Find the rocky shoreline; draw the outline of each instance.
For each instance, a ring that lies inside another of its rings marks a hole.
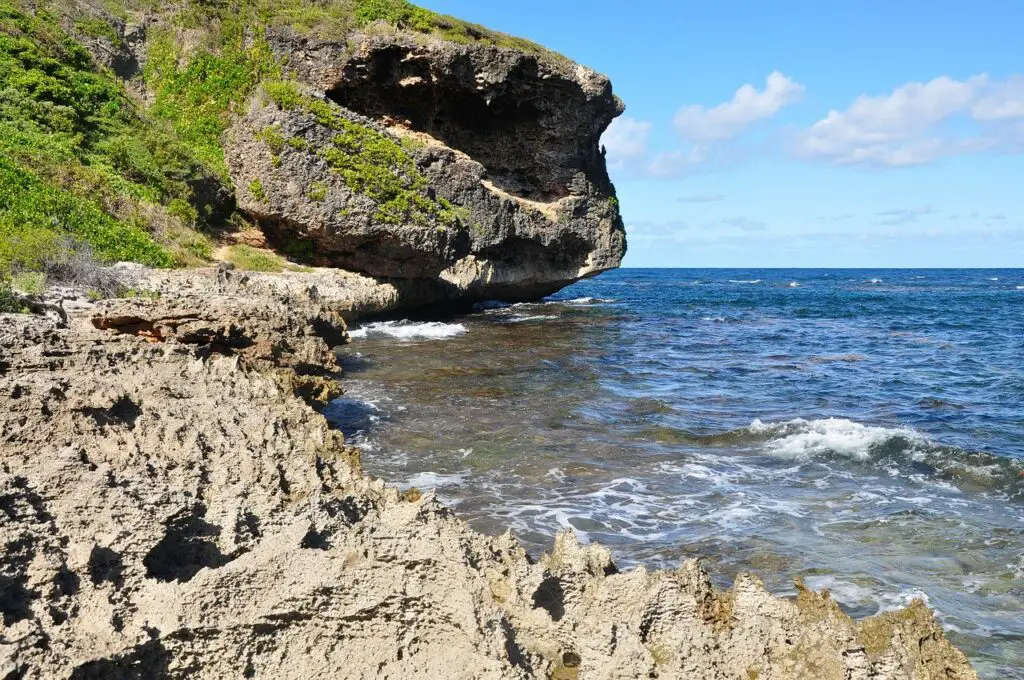
[[[140,294],[131,299],[68,303],[69,323],[39,316],[0,315],[0,539],[5,547],[0,562],[0,678],[580,678],[976,678],[964,655],[951,646],[923,603],[855,623],[827,596],[802,588],[794,600],[775,598],[752,576],[743,574],[729,591],[716,591],[698,562],[688,561],[676,572],[618,571],[607,549],[580,545],[572,534],[558,535],[548,555],[531,559],[510,534],[490,538],[473,531],[429,493],[401,492],[361,472],[359,453],[318,413],[344,386],[332,347],[346,341],[346,320],[395,310],[412,299],[394,285],[331,270],[274,275],[240,273],[223,268],[173,272],[135,271]]]

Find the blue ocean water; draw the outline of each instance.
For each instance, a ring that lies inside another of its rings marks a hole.
[[[864,617],[924,596],[985,678],[1024,678],[1024,270],[715,270],[620,270],[578,284],[539,304],[485,305],[466,317],[366,324],[343,351],[349,395],[335,404],[329,415],[361,447],[369,470],[397,484],[433,488],[479,530],[496,532],[510,526],[536,554],[548,547],[554,532],[567,529],[610,546],[620,563],[672,567],[686,557],[701,557],[723,588],[741,571],[757,572],[774,592],[791,593],[793,577],[831,593],[851,614]]]

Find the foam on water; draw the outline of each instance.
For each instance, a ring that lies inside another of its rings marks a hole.
[[[783,423],[766,424],[756,419],[748,428],[755,434],[770,433],[774,438],[765,444],[765,448],[770,454],[793,459],[807,459],[827,453],[854,458],[869,459],[872,448],[898,438],[911,442],[926,441],[921,435],[908,428],[889,428],[868,426],[842,418],[830,418],[814,420],[797,419]]]
[[[732,279],[728,280],[729,283],[738,284],[756,285],[762,283],[762,279],[746,280],[735,280]]]
[[[374,335],[380,335],[389,336],[403,341],[420,340],[442,340],[462,335],[468,332],[467,326],[459,323],[425,322],[393,321],[376,322],[363,325],[349,332],[350,337],[354,339],[362,339]]]
[[[516,315],[506,320],[510,323],[517,323],[558,319],[559,317],[555,315]]]
[[[423,490],[435,490],[455,486],[460,486],[465,483],[469,475],[469,472],[452,473],[448,474],[431,472],[421,472],[409,477],[406,481],[406,486],[413,487]]]
[[[586,306],[600,304],[607,304],[615,302],[616,300],[592,297],[579,297],[565,300],[550,300],[549,304],[556,304],[573,305]]]
[[[1024,648],[1024,606],[1017,597],[1024,575],[1024,432],[1018,413],[1024,396],[1016,286],[1024,283],[1016,272],[950,273],[887,272],[884,286],[865,283],[865,272],[764,271],[690,272],[621,271],[599,277],[539,303],[485,304],[457,322],[467,328],[474,342],[401,343],[383,332],[341,350],[352,370],[347,378],[350,442],[370,452],[362,458],[368,471],[402,487],[433,488],[479,531],[498,534],[510,527],[532,555],[549,550],[553,534],[571,527],[582,540],[606,544],[622,568],[639,563],[671,569],[688,557],[706,557],[717,586],[728,587],[738,572],[754,570],[774,593],[791,593],[792,578],[799,577],[816,589],[830,588],[844,608],[859,618],[899,605],[926,591],[946,624],[989,680],[1013,678]],[[1000,286],[984,285],[998,274]]]

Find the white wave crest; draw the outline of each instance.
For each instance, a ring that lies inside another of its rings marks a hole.
[[[754,280],[729,280],[729,283],[737,284],[741,284],[756,285],[762,282],[759,278]]]
[[[559,317],[555,315],[530,315],[526,316],[514,316],[508,319],[508,323],[519,323],[532,321],[551,320],[559,319]]]
[[[393,337],[402,340],[437,340],[450,338],[465,334],[468,329],[462,324],[454,324],[438,322],[413,322],[412,321],[390,321],[369,323],[349,332],[350,337],[357,339],[367,338],[372,335],[381,335]]]
[[[926,441],[920,434],[909,428],[890,428],[871,426],[840,418],[809,420],[800,419],[778,424],[766,424],[756,419],[748,428],[752,433],[772,433],[776,435],[765,444],[765,450],[771,454],[781,457],[801,460],[828,453],[856,459],[867,459],[873,447],[883,444],[895,437],[901,437],[910,441],[922,443]]]
[[[420,472],[410,477],[406,482],[408,486],[417,488],[423,490],[432,490],[461,485],[466,481],[469,476],[469,472],[452,473],[448,474],[431,472]]]

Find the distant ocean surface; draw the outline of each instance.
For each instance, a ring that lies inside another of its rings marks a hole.
[[[575,285],[541,304],[491,305],[460,318],[370,323],[353,331],[354,342],[342,350],[348,395],[331,406],[329,416],[363,449],[366,468],[394,484],[433,489],[477,529],[494,533],[510,527],[535,555],[550,547],[553,533],[571,527],[584,540],[610,546],[620,566],[640,563],[673,569],[684,558],[701,556],[719,586],[728,586],[739,571],[754,571],[778,594],[792,593],[794,576],[816,589],[828,588],[847,611],[858,617],[897,607],[925,594],[954,642],[967,651],[984,679],[1024,679],[1024,270],[621,270]]]

